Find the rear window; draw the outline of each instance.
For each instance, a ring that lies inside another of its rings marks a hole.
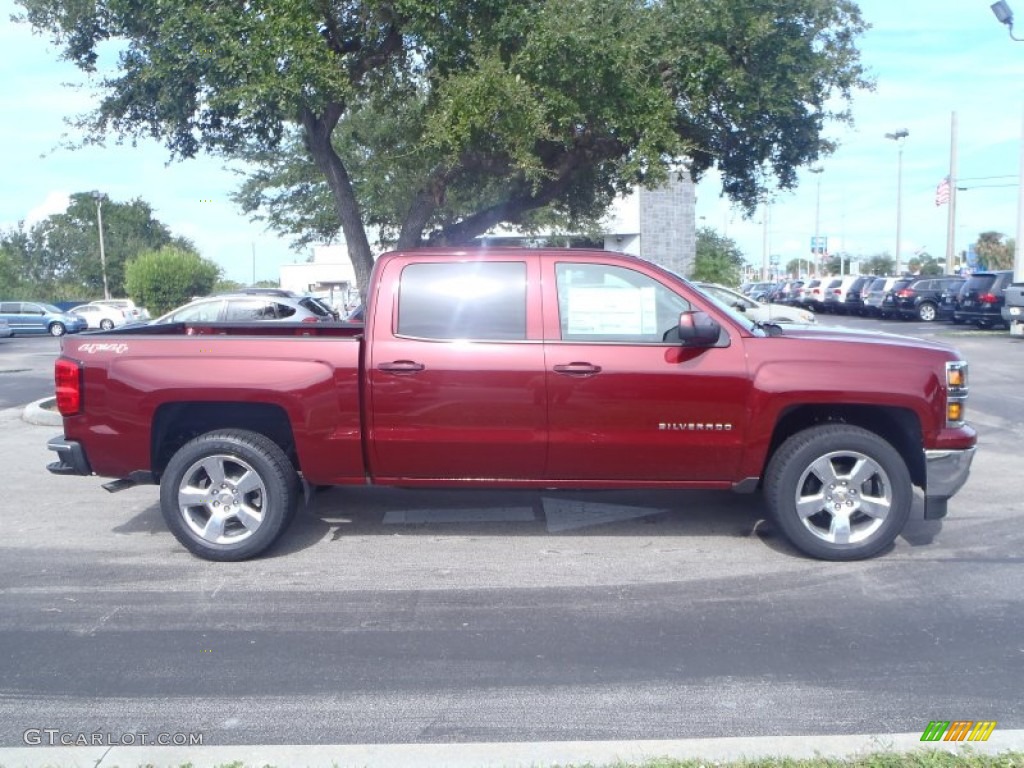
[[[330,312],[321,305],[318,301],[311,297],[304,297],[298,301],[301,306],[321,318],[329,318],[334,316]]]
[[[526,262],[456,262],[411,264],[403,269],[399,289],[398,334],[416,337],[437,339],[516,340],[526,338],[527,297]]]
[[[969,277],[965,290],[968,291],[976,291],[980,293],[989,291],[995,282],[997,276],[990,274],[980,274]]]

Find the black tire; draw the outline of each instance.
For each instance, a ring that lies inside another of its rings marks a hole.
[[[919,320],[926,322],[934,322],[938,316],[937,306],[933,303],[929,301],[925,301],[918,306],[917,313]]]
[[[256,556],[271,546],[284,531],[294,515],[299,493],[298,475],[280,446],[259,433],[237,429],[226,429],[204,434],[185,444],[172,457],[161,479],[160,500],[162,513],[168,527],[181,544],[200,558],[215,561],[240,561]]]
[[[63,323],[59,322],[54,322],[49,325],[48,330],[49,334],[55,337],[59,337],[63,336],[66,332],[66,328]]]
[[[114,326],[113,321],[106,319],[101,319],[99,326],[101,330],[111,330]]]
[[[764,488],[766,502],[778,526],[797,549],[814,558],[837,561],[869,558],[889,547],[902,530],[909,516],[913,499],[911,479],[905,462],[894,447],[878,435],[862,428],[843,424],[829,424],[809,428],[790,437],[778,448],[768,465]],[[852,471],[858,467],[856,479]]]

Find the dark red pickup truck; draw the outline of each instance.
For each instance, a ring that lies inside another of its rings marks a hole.
[[[977,435],[965,422],[968,363],[951,347],[898,336],[852,333],[837,328],[760,326],[668,271],[640,259],[604,251],[489,249],[400,251],[379,258],[368,290],[365,326],[313,324],[183,324],[122,330],[65,339],[54,376],[65,433],[48,444],[59,455],[50,472],[115,478],[110,491],[140,482],[159,483],[162,512],[171,531],[193,553],[212,560],[239,560],[261,553],[285,531],[304,485],[365,484],[429,487],[726,489],[763,492],[772,515],[795,547],[817,558],[844,560],[876,555],[899,535],[911,510],[914,485],[923,491],[926,517],[939,518],[968,475]]]

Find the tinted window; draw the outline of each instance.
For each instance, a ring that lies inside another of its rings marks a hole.
[[[556,268],[561,333],[564,340],[663,343],[666,332],[678,327],[680,313],[691,309],[690,303],[657,281],[639,272],[618,266],[590,264],[560,263]]]
[[[304,297],[297,302],[303,307],[319,317],[333,317],[332,313],[322,305],[319,301],[312,297]]]
[[[398,334],[422,338],[445,339],[510,340],[526,338],[526,264],[522,262],[457,262],[453,263],[424,263],[408,265],[402,272],[399,291]]]
[[[217,321],[223,301],[209,301],[189,306],[181,309],[167,319],[171,322],[210,322]]]
[[[251,299],[235,299],[228,301],[224,320],[240,322],[275,319],[275,314],[273,304],[264,299],[255,298]]]
[[[970,292],[975,291],[981,293],[989,291],[995,282],[996,276],[991,274],[983,274],[970,277],[967,282],[966,290]]]
[[[0,313],[9,314],[15,314],[19,313],[20,309],[20,302],[9,302],[7,303],[0,303]]]

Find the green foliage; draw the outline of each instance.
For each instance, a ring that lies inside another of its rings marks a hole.
[[[696,253],[694,267],[691,277],[694,280],[716,283],[728,286],[738,285],[744,262],[743,255],[734,241],[719,234],[711,228],[705,227],[697,231]]]
[[[0,251],[7,266],[0,276],[6,289],[2,294],[53,301],[58,299],[103,298],[102,264],[100,259],[98,213],[102,213],[104,246],[108,285],[112,297],[125,296],[125,268],[139,253],[174,243],[187,250],[195,250],[191,243],[181,238],[174,238],[167,227],[156,219],[149,204],[139,198],[123,204],[102,196],[100,211],[91,192],[73,194],[66,212],[52,215],[27,229],[21,224],[0,234]]]
[[[991,270],[1013,269],[1014,261],[1015,244],[1014,240],[1001,233],[993,231],[988,231],[980,234],[975,246],[980,269]]]
[[[176,246],[166,246],[160,249],[142,254],[129,265],[126,271],[126,284],[129,296],[139,304],[147,307],[154,316],[162,314],[189,301],[195,296],[205,295],[211,292],[221,274],[220,268],[214,263],[189,250]]]
[[[830,153],[835,147],[823,134],[827,122],[849,120],[846,104],[855,89],[867,87],[855,43],[866,27],[853,0],[677,0],[655,3],[638,0],[398,0],[392,4],[351,0],[251,0],[243,5],[180,0],[172,8],[160,0],[17,0],[33,28],[49,35],[67,59],[86,71],[98,71],[100,104],[77,122],[88,141],[158,137],[175,157],[187,158],[207,149],[261,165],[239,193],[243,208],[299,239],[345,237],[361,285],[372,264],[367,225],[398,246],[465,242],[501,223],[535,227],[558,221],[575,230],[598,218],[618,193],[639,184],[656,185],[684,161],[697,178],[714,166],[722,172],[724,193],[751,211],[768,187],[793,188],[797,169]],[[120,50],[116,63],[102,58],[110,41]]]
[[[243,284],[234,280],[219,278],[212,288],[210,292],[215,293],[225,293],[237,291],[245,287]]]
[[[886,253],[882,253],[871,257],[862,263],[861,270],[862,274],[867,274],[879,276],[888,276],[893,275],[895,268],[895,260]]]
[[[945,273],[945,263],[933,256],[927,253],[923,253],[908,260],[907,268],[910,273],[923,276],[937,276]]]

